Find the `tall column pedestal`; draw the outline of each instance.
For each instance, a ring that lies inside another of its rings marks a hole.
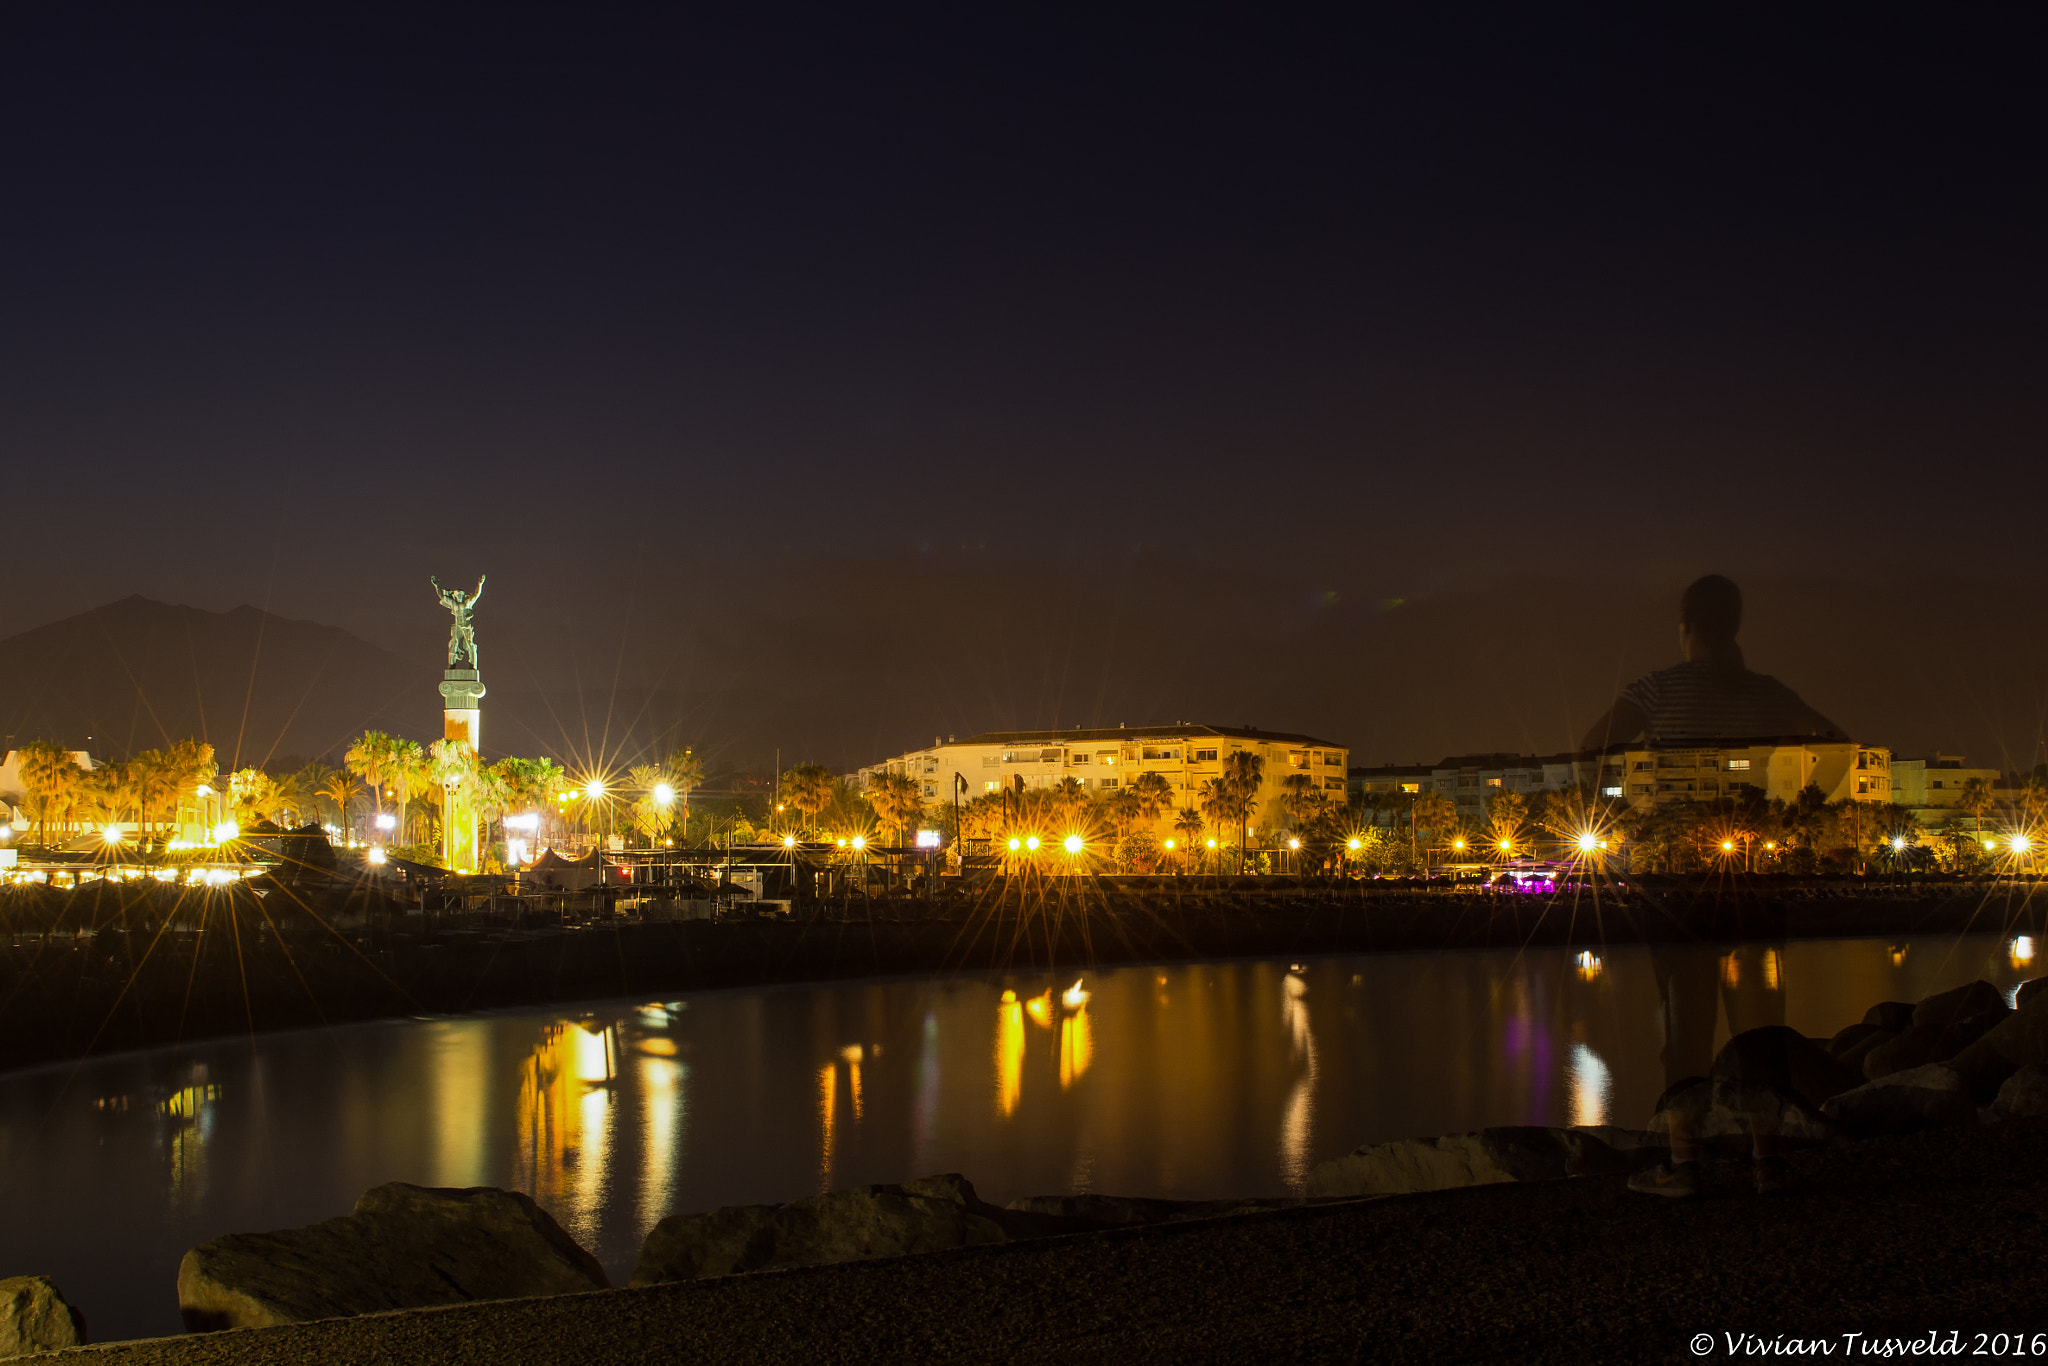
[[[444,740],[462,740],[480,756],[480,703],[486,692],[477,669],[448,668],[438,689],[444,700]],[[476,873],[483,869],[483,851],[479,846],[479,814],[471,801],[444,792],[443,811],[444,860],[451,872]]]

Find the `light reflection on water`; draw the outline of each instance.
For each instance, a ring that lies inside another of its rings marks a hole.
[[[1734,1028],[1779,1021],[1825,1037],[1881,999],[1914,999],[1983,974],[2007,990],[2029,973],[2010,938],[1838,942],[1721,949],[1479,952],[1145,966],[1071,976],[1030,973],[692,993],[687,999],[335,1028],[119,1057],[0,1078],[0,1274],[54,1274],[105,1338],[175,1331],[174,1268],[188,1246],[222,1232],[292,1226],[345,1213],[361,1190],[387,1180],[527,1190],[624,1281],[644,1233],[663,1215],[957,1169],[991,1199],[1081,1190],[1181,1198],[1290,1193],[1317,1162],[1367,1142],[1501,1124],[1642,1123],[1673,1065],[1693,1066]]]

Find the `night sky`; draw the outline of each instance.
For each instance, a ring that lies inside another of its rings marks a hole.
[[[220,610],[248,601],[430,660],[446,627],[425,580],[492,577],[478,617],[487,674],[506,687],[773,695],[793,753],[843,765],[984,726],[1203,720],[1315,732],[1396,761],[1470,748],[1563,749],[1632,673],[1671,660],[1675,590],[1710,569],[1750,588],[1750,657],[1869,740],[2028,764],[2041,754],[2044,599],[2036,532],[2043,489],[2043,91],[2026,11],[1697,9],[1454,11],[1432,20],[1192,10],[1133,20],[968,7],[919,14],[841,7],[714,14],[272,7],[265,13],[20,3],[0,11],[0,420],[10,572],[0,634],[135,594]]]

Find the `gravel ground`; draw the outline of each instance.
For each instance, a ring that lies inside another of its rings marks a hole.
[[[1794,1190],[1767,1200],[1749,1192],[1746,1165],[1710,1168],[1706,1192],[1690,1204],[1629,1195],[1618,1177],[1480,1188],[671,1286],[438,1309],[270,1329],[109,1345],[75,1355],[182,1366],[219,1363],[558,1362],[1118,1361],[1692,1361],[1695,1334],[1715,1335],[1707,1360],[1730,1356],[1723,1334],[1833,1336],[1835,1357],[1850,1355],[1840,1334],[1960,1337],[1961,1355],[1973,1352],[1976,1333],[2048,1333],[2048,1121],[2015,1121],[1980,1131],[1879,1141],[1793,1158]]]

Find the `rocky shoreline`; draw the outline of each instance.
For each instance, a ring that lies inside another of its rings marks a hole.
[[[450,917],[348,936],[251,913],[243,937],[106,928],[84,940],[0,934],[0,1030],[10,1067],[224,1036],[369,1020],[735,987],[903,974],[1077,968],[1192,959],[1529,946],[1601,947],[1618,944],[1980,932],[2045,934],[2048,918],[2030,883],[1739,878],[1709,886],[1644,880],[1620,895],[1545,897],[1368,889],[1340,893],[1268,878],[1269,888],[1135,889],[1110,880],[1033,904],[882,903],[857,913],[821,907],[789,919],[664,922],[615,917],[579,926],[529,927]]]
[[[1648,1129],[1516,1127],[1366,1146],[1315,1167],[1302,1200],[1182,1202],[1089,1195],[1032,1197],[993,1207],[958,1174],[838,1191],[776,1206],[742,1206],[666,1217],[647,1235],[627,1294],[688,1283],[739,1285],[767,1274],[1069,1242],[1134,1231],[1272,1223],[1404,1196],[1443,1196],[1482,1187],[1517,1186],[1533,1193],[1587,1185],[1611,1192],[1628,1174],[1667,1160],[1672,1126],[1687,1119],[1683,1097],[1696,1096],[1703,1139],[1734,1157],[1768,1114],[1773,1135],[1790,1140],[1806,1175],[1865,1164],[1879,1146],[1903,1143],[1923,1154],[2023,1145],[2029,1170],[2005,1173],[2026,1195],[2035,1240],[2048,1213],[2048,1178],[2038,1174],[2040,1139],[2048,1128],[2048,978],[2019,987],[2012,1007],[1990,983],[1976,982],[1914,1003],[1880,1002],[1825,1043],[1777,1026],[1737,1034],[1719,1054],[1708,1077],[1673,1087]],[[303,1228],[219,1237],[188,1252],[177,1275],[180,1307],[191,1330],[272,1329],[488,1302],[557,1302],[566,1295],[596,1314],[610,1288],[603,1269],[524,1194],[491,1189],[435,1190],[394,1183],[366,1192],[351,1215]],[[85,1322],[43,1277],[0,1281],[0,1352],[66,1348],[84,1342]],[[241,1359],[243,1333],[224,1335],[226,1358],[200,1349],[190,1360]],[[1643,1209],[1669,1203],[1632,1198]],[[1936,1180],[1933,1166],[1912,1175]]]

